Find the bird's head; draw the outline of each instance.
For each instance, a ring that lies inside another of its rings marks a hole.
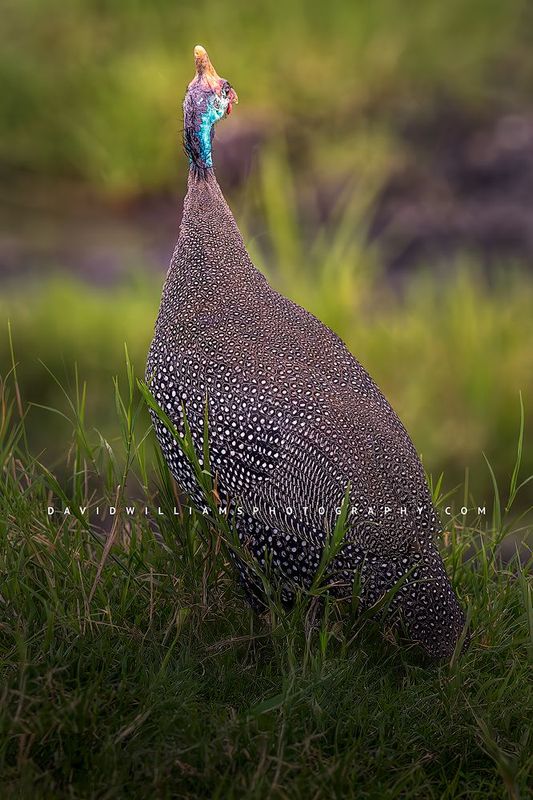
[[[192,168],[201,174],[213,167],[211,148],[215,123],[232,112],[232,105],[238,103],[237,94],[229,82],[219,76],[212,65],[207,52],[201,45],[197,45],[194,50],[196,74],[188,87],[183,106],[184,114],[184,146]]]

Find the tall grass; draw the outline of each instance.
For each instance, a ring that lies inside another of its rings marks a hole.
[[[106,797],[155,795],[161,797],[288,797],[336,795],[345,797],[513,797],[525,793],[532,762],[527,660],[533,656],[533,613],[528,575],[532,566],[516,556],[504,564],[499,556],[502,538],[524,524],[509,521],[522,478],[523,426],[508,493],[495,482],[493,512],[469,525],[454,517],[441,544],[449,575],[469,611],[474,638],[467,654],[430,669],[367,619],[358,624],[331,599],[317,607],[312,597],[302,597],[292,612],[283,611],[272,594],[269,611],[258,619],[243,602],[228,560],[228,529],[212,514],[190,513],[182,504],[164,461],[158,454],[154,474],[146,468],[154,444],[130,362],[107,401],[115,408],[119,433],[111,442],[93,432],[85,398],[91,393],[81,381],[65,397],[71,444],[57,469],[46,468],[25,441],[26,408],[15,367],[0,386],[0,553],[1,587],[0,661],[3,687],[0,708],[0,775],[5,797]],[[116,515],[95,515],[95,507],[117,507]],[[439,481],[433,489],[438,506],[446,501]],[[138,511],[130,516],[125,509],[134,497]]]

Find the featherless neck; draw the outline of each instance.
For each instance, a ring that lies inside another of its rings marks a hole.
[[[190,169],[197,175],[204,176],[213,169],[212,146],[214,135],[214,124],[223,117],[226,109],[218,103],[217,98],[212,94],[198,90],[194,95],[187,95],[184,104],[184,147],[189,159]]]

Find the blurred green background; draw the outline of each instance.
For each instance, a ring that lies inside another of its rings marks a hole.
[[[375,378],[407,426],[431,474],[445,471],[447,489],[462,481],[467,468],[476,501],[490,501],[490,479],[481,454],[485,452],[504,483],[510,475],[515,454],[521,391],[526,409],[525,469],[533,473],[530,429],[533,398],[533,106],[532,13],[525,0],[425,0],[337,0],[331,3],[291,0],[282,3],[70,0],[3,0],[0,36],[0,322],[0,374],[11,369],[6,320],[10,319],[23,400],[63,408],[66,402],[42,362],[66,385],[73,384],[74,364],[88,385],[87,424],[115,435],[112,376],[122,371],[124,341],[140,374],[151,335],[164,274],[176,237],[187,166],[180,145],[181,99],[193,72],[192,47],[199,42],[207,48],[218,71],[235,85],[241,102],[230,119],[218,126],[215,150],[216,170],[254,259],[276,287],[311,310],[339,333]],[[61,419],[33,407],[27,421],[33,450],[50,463],[63,460]]]

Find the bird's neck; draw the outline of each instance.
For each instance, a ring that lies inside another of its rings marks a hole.
[[[212,147],[215,123],[222,118],[225,112],[223,108],[219,107],[214,103],[210,93],[206,96],[198,91],[194,94],[188,93],[184,102],[184,147],[188,155],[190,168],[198,175],[202,175],[213,168]]]
[[[184,201],[183,214],[178,241],[170,265],[164,289],[162,307],[187,309],[187,314],[194,315],[198,309],[221,306],[231,302],[238,302],[249,288],[250,283],[265,283],[263,276],[255,269],[248,255],[242,237],[231,212],[224,198],[212,168],[200,174],[191,166],[188,179],[188,190]]]

